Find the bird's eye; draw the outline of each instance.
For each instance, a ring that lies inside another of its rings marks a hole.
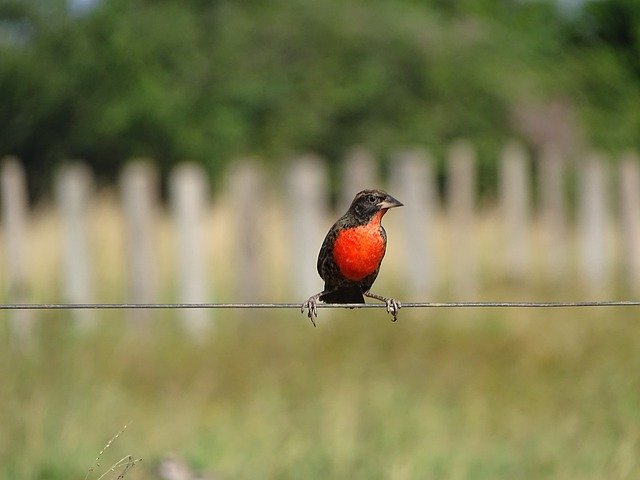
[[[376,196],[372,195],[369,195],[367,199],[370,202],[368,203],[372,203],[372,204],[377,202],[377,200]]]

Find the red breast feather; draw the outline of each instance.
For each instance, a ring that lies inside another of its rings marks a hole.
[[[337,236],[333,250],[333,257],[342,275],[347,279],[353,281],[359,281],[378,270],[386,250],[386,242],[380,231],[380,221],[386,211],[380,211],[368,224],[342,230]]]

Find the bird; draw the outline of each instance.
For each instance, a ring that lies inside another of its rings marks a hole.
[[[380,222],[389,209],[402,206],[402,203],[384,191],[376,189],[365,189],[356,194],[347,212],[334,223],[323,241],[317,260],[317,271],[325,283],[322,291],[312,296],[302,304],[302,313],[306,308],[308,317],[314,326],[317,315],[317,302],[330,303],[364,303],[364,296],[385,302],[387,311],[392,317],[392,321],[396,321],[401,304],[397,300],[372,293],[370,290],[379,272],[380,266],[386,251],[387,238],[385,230]]]

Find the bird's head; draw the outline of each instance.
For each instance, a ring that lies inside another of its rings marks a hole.
[[[357,219],[359,223],[367,223],[377,215],[381,213],[380,218],[390,208],[398,207],[404,205],[402,203],[384,191],[375,189],[368,189],[357,193],[349,209],[348,213]]]

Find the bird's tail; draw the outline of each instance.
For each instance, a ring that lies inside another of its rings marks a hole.
[[[325,303],[364,303],[364,298],[361,289],[357,286],[349,287],[341,288],[337,290],[326,293],[320,296],[320,300]]]

